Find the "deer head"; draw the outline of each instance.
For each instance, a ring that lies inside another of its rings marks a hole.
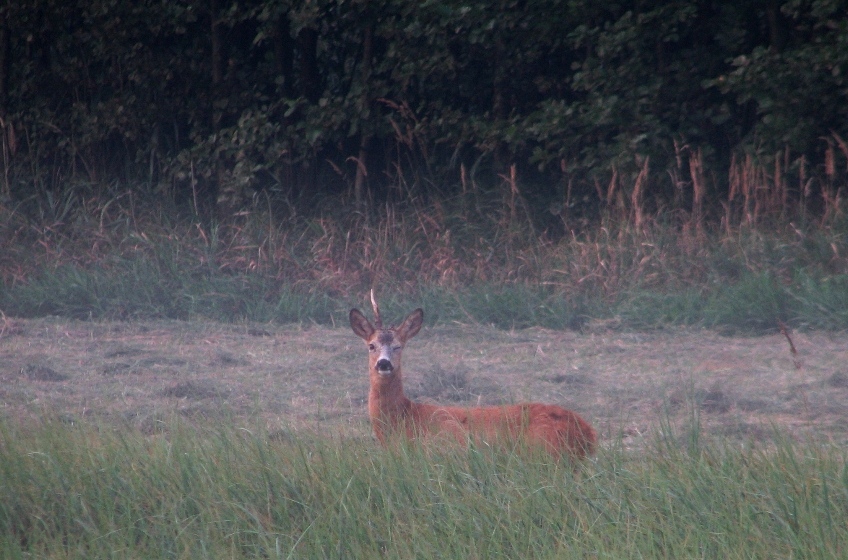
[[[357,309],[351,309],[349,317],[353,332],[365,341],[369,350],[369,371],[371,375],[386,378],[400,375],[401,355],[405,343],[419,332],[423,323],[423,310],[419,308],[410,313],[398,327],[383,328],[379,309],[372,290],[371,295],[372,306],[374,311],[374,325]]]

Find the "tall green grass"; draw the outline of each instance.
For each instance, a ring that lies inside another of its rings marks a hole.
[[[344,441],[315,437],[279,437],[226,424],[201,430],[173,421],[159,436],[147,437],[129,429],[87,424],[74,426],[57,422],[23,425],[4,420],[0,427],[0,554],[5,558],[378,558],[569,558],[573,557],[650,558],[840,558],[848,549],[848,474],[844,449],[779,438],[767,448],[708,445],[686,434],[667,434],[646,453],[627,452],[614,443],[576,470],[537,456],[477,449],[439,452],[412,447],[388,451],[369,441]]]

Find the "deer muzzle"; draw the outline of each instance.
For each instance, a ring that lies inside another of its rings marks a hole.
[[[380,375],[389,375],[393,373],[394,368],[390,360],[383,358],[377,361],[375,368]]]

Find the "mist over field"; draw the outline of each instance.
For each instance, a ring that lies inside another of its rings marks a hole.
[[[848,545],[848,392],[848,102],[848,7],[844,1],[776,2],[462,2],[221,0],[161,2],[23,0],[0,7],[0,558],[512,558],[745,557],[842,558]],[[379,447],[368,422],[367,349],[346,325],[351,307],[366,309],[373,288],[388,323],[423,307],[425,327],[404,352],[405,390],[416,401],[462,407],[540,401],[574,410],[594,426],[600,439],[597,455],[576,465],[492,445]]]

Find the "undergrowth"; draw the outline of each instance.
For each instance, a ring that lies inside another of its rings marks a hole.
[[[798,328],[845,329],[848,323],[848,223],[838,189],[832,192],[817,218],[804,206],[787,207],[773,187],[739,189],[723,203],[724,215],[709,219],[699,205],[690,211],[647,211],[636,197],[612,196],[612,184],[601,214],[592,220],[569,215],[564,204],[555,218],[522,197],[513,175],[506,188],[485,192],[477,188],[453,199],[419,199],[362,208],[340,195],[304,212],[283,200],[257,197],[253,205],[225,219],[206,219],[155,194],[137,188],[124,191],[69,188],[61,200],[42,194],[17,203],[0,202],[0,312],[15,316],[58,315],[85,319],[204,318],[227,321],[342,323],[350,306],[364,304],[368,289],[375,287],[387,309],[422,305],[432,320],[488,323],[505,328],[529,327],[581,328],[598,319],[623,328],[653,328],[681,324],[754,332],[776,330],[780,322]]]

